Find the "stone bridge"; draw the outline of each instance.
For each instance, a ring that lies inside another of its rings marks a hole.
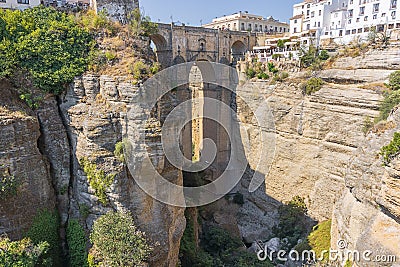
[[[158,23],[158,33],[151,36],[150,38],[153,42],[156,48],[156,52],[157,60],[164,68],[176,64],[193,61],[207,61],[235,65],[239,59],[243,59],[246,52],[256,45],[256,36],[254,33],[233,31],[224,31],[200,27],[186,26],[185,25],[179,26],[172,24],[166,24]]]

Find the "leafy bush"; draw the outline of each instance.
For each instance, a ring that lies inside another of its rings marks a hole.
[[[324,50],[320,51],[320,52],[318,56],[319,59],[323,60],[327,60],[329,58],[329,54],[328,54],[327,50]]]
[[[259,79],[263,79],[264,80],[269,79],[269,75],[267,73],[263,72],[262,72],[258,74],[257,77]]]
[[[146,16],[140,12],[141,11],[137,8],[137,9],[133,10],[130,16],[130,25],[132,30],[135,35],[140,36],[149,36],[154,34],[157,33],[158,29],[158,25],[156,23],[152,22],[151,21],[150,17]]]
[[[23,69],[29,72],[33,79],[35,85],[47,92],[60,93],[65,85],[73,80],[74,77],[80,75],[86,70],[87,62],[87,56],[93,44],[93,40],[89,32],[78,26],[72,15],[56,11],[55,9],[42,6],[33,8],[22,11],[16,10],[4,10],[0,11],[0,19],[3,25],[3,34],[0,38],[0,67],[1,65],[0,78],[4,77],[12,74],[14,69]]]
[[[98,169],[96,164],[91,162],[91,161],[86,158],[81,158],[80,161],[79,161],[88,179],[89,185],[95,190],[95,194],[98,198],[99,200],[102,204],[106,204],[107,203],[107,199],[106,192],[107,188],[110,187],[114,180],[115,176],[115,174],[110,174],[106,175],[104,171],[105,170]]]
[[[125,162],[125,158],[124,153],[125,142],[124,141],[120,141],[115,144],[115,148],[114,153],[115,157],[122,162]]]
[[[289,77],[289,74],[286,72],[280,72],[282,73],[278,73],[274,75],[273,81],[277,81],[281,82],[285,80],[285,79]]]
[[[389,83],[387,85],[390,89],[395,90],[399,90],[400,88],[400,71],[395,71],[389,75]]]
[[[256,254],[247,252],[244,245],[240,239],[236,237],[231,236],[228,231],[218,227],[212,226],[205,229],[203,227],[204,234],[203,239],[201,243],[206,253],[212,256],[214,261],[212,266],[224,266],[245,267],[249,266],[262,267],[269,267],[273,266],[268,260],[264,261],[259,261]]]
[[[89,10],[89,11],[85,13],[81,13],[77,14],[76,19],[75,19],[77,23],[87,31],[95,33],[105,33],[109,35],[113,35],[113,34],[117,33],[118,29],[117,25],[109,19],[106,10],[102,10],[97,13],[93,10]]]
[[[108,212],[108,213],[98,218],[94,223],[90,239],[93,245],[94,254],[94,258],[106,266],[141,266],[142,262],[146,259],[151,250],[150,246],[148,244],[144,233],[138,230],[137,229],[131,216],[129,213],[121,212]]]
[[[305,236],[308,231],[307,227],[306,216],[307,209],[303,198],[296,196],[290,201],[286,204],[279,207],[279,224],[273,228],[273,234],[281,239],[286,238],[288,239],[287,249],[291,249],[295,245],[299,239]]]
[[[278,72],[278,68],[277,70],[272,62],[268,62],[268,64],[267,64],[269,72],[273,73],[274,74]]]
[[[112,61],[116,59],[117,58],[117,54],[115,52],[107,51],[105,52],[105,56],[108,61]]]
[[[247,68],[246,73],[247,78],[250,79],[254,78],[256,74],[256,71],[252,68]]]
[[[9,197],[17,194],[18,186],[19,188],[20,182],[14,177],[16,176],[9,175],[9,174],[5,172],[4,174],[0,174],[0,200],[4,200]]]
[[[150,68],[150,72],[151,74],[155,74],[159,72],[161,69],[161,64],[157,62],[154,62],[152,66]]]
[[[136,61],[131,67],[130,71],[134,78],[134,79],[138,80],[142,80],[148,77],[149,75],[149,68],[144,62],[140,61]]]
[[[69,250],[69,262],[71,267],[88,267],[87,257],[86,246],[86,241],[85,232],[83,228],[76,219],[69,219],[66,234],[67,241]]]
[[[315,252],[315,259],[314,260],[319,259],[323,251],[329,251],[330,247],[331,236],[330,231],[331,233],[331,220],[327,220],[318,224],[318,225],[314,226],[312,231],[304,241],[296,245],[294,249],[301,253],[305,250],[311,250]],[[324,253],[323,257],[322,262],[327,262],[329,257],[329,253]]]
[[[187,211],[185,211],[186,223],[186,227],[180,242],[180,259],[182,266],[213,267],[213,259],[211,255],[206,252],[200,247],[197,246],[195,238],[194,227],[194,223],[190,216],[187,216]]]
[[[25,238],[21,240],[17,241],[12,241],[8,238],[4,236],[0,236],[0,266],[11,267],[34,267],[44,263],[42,258],[44,254],[48,251],[49,246],[47,242],[41,242],[36,245],[33,244],[29,238]]]
[[[302,66],[305,67],[309,67],[313,64],[318,60],[317,54],[317,50],[315,46],[310,45],[308,48],[308,49],[301,48],[300,51],[300,61]]]
[[[384,164],[387,165],[388,165],[393,158],[399,154],[400,148],[400,133],[396,132],[395,131],[393,138],[389,144],[387,145],[382,147],[380,153],[383,157]]]
[[[379,106],[379,110],[380,112],[379,116],[375,119],[375,123],[387,119],[390,113],[394,107],[400,104],[400,91],[396,90],[389,93],[390,92],[385,92],[384,94],[384,98],[381,102]]]
[[[49,244],[49,248],[48,252],[44,254],[44,257],[50,258],[51,266],[61,266],[60,249],[59,226],[59,219],[57,211],[42,210],[37,213],[35,217],[31,226],[26,234],[26,237],[30,238],[34,244],[38,245],[43,242],[47,242]],[[44,264],[40,266],[48,266]]]
[[[322,79],[313,77],[308,80],[305,86],[305,93],[308,95],[310,95],[315,92],[319,91],[324,83]]]
[[[362,131],[364,134],[365,137],[369,131],[373,128],[374,124],[370,117],[366,116],[368,117],[365,117],[362,129]]]

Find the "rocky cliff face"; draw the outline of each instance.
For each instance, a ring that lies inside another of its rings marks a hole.
[[[73,179],[70,184],[70,216],[84,219],[86,225],[89,230],[95,219],[109,210],[127,210],[131,212],[139,228],[145,232],[154,245],[154,252],[150,258],[150,266],[176,266],[178,257],[180,239],[185,227],[183,209],[166,205],[155,200],[143,192],[134,181],[126,166],[114,156],[115,144],[122,140],[123,127],[130,127],[129,124],[136,121],[131,118],[126,122],[126,112],[128,104],[130,108],[141,103],[134,103],[139,88],[122,77],[97,76],[87,75],[76,80],[63,98],[61,105],[61,111],[68,127],[72,152],[72,175]],[[93,163],[107,174],[115,175],[112,184],[106,191],[107,203],[100,203],[93,188],[89,187],[88,178],[79,162],[84,158]],[[162,151],[158,151],[160,140],[159,134],[153,134],[147,145],[152,148],[153,155],[156,155],[153,162],[157,166],[161,166],[160,171],[170,180],[177,183],[182,183],[182,175],[181,171],[163,165]],[[146,125],[156,133],[160,126],[159,121],[155,120],[153,124]],[[145,156],[139,151],[134,151],[134,157],[141,157]],[[159,109],[164,113],[162,105]],[[142,117],[142,112],[136,115]]]
[[[398,111],[392,116],[389,129],[384,132],[378,133],[370,133],[356,151],[351,159],[348,167],[344,176],[346,186],[335,206],[333,213],[332,242],[333,248],[337,248],[338,240],[345,240],[350,250],[357,250],[361,252],[368,250],[374,251],[370,258],[381,255],[396,255],[398,260],[400,256],[400,207],[399,192],[400,188],[399,171],[400,169],[398,157],[391,161],[390,166],[383,166],[383,161],[379,154],[381,147],[389,144],[393,137],[394,132],[399,132],[400,113]],[[374,266],[372,263],[362,258],[360,262],[356,262],[356,266]],[[383,263],[379,266],[392,266],[391,262]]]
[[[20,238],[28,230],[37,211],[43,209],[49,209],[51,210],[55,208],[55,197],[52,184],[50,164],[39,148],[38,143],[41,139],[40,125],[36,116],[18,97],[16,90],[8,83],[4,81],[0,81],[0,88],[1,92],[0,101],[0,132],[1,136],[0,147],[0,172],[2,180],[2,185],[9,183],[9,182],[4,183],[4,179],[8,181],[14,180],[15,187],[17,192],[5,195],[8,192],[1,192],[0,199],[0,233],[8,233],[11,238]]]

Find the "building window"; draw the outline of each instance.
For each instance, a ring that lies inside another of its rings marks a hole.
[[[397,0],[391,0],[391,3],[390,8],[394,9],[397,8]]]
[[[280,27],[280,32],[282,32],[282,27]]]
[[[356,29],[353,29],[352,32],[352,34],[355,34],[356,33]]]
[[[315,12],[313,10],[311,13],[311,14],[312,19],[315,15]]]
[[[322,14],[322,10],[319,10],[319,16],[323,15]]]
[[[307,10],[307,16],[311,15],[310,14],[310,10]]]
[[[356,31],[359,33],[362,33],[362,30],[364,29],[360,28]]]
[[[365,27],[364,30],[364,32],[369,32],[370,30],[370,28],[369,27]]]
[[[318,27],[320,27],[320,22],[318,22]]]
[[[396,28],[400,28],[400,23],[396,23]]]
[[[255,31],[258,31],[258,26],[259,25],[255,24]]]
[[[342,36],[343,34],[343,30],[340,30],[339,32],[339,36]]]
[[[261,33],[263,29],[263,26],[261,24],[259,29]]]
[[[5,4],[6,0],[0,0],[0,2],[4,2]]]
[[[386,17],[386,13],[382,13],[381,17]]]
[[[29,0],[17,0],[17,3],[22,4],[29,4]]]
[[[294,21],[295,25],[297,23],[297,19],[295,19]]]
[[[395,19],[396,17],[396,11],[392,11],[391,14],[392,19]]]
[[[350,0],[350,3],[348,4],[353,4],[353,0]]]
[[[358,18],[357,17],[356,22],[359,22],[360,20],[360,18]]]
[[[351,19],[349,19],[348,22],[348,24],[351,24]]]
[[[360,16],[364,15],[365,11],[365,7],[360,7],[360,11],[359,14]]]
[[[237,29],[237,25],[238,24],[234,23],[234,28],[235,32]]]
[[[349,18],[352,18],[353,16],[353,9],[352,9],[347,12],[349,12],[349,16],[348,14]]]
[[[377,19],[377,15],[375,13],[373,16],[373,19]]]
[[[375,13],[379,12],[379,3],[375,4],[373,6],[373,13]]]
[[[244,31],[245,31],[245,24],[243,22],[241,25],[241,30]]]
[[[298,28],[294,27],[293,33],[297,33],[297,29]]]
[[[250,23],[248,26],[248,30],[251,31],[252,29],[252,25]]]
[[[350,30],[346,30],[346,35],[349,35],[350,34]]]
[[[307,24],[307,28],[306,26],[307,30],[310,30],[310,24]]]
[[[310,8],[310,4],[307,4],[307,8]]]
[[[277,27],[275,27],[275,32],[277,32]]]
[[[393,29],[394,28],[394,24],[389,24],[388,27],[388,29]]]
[[[364,21],[368,21],[368,16],[365,16],[364,19]]]

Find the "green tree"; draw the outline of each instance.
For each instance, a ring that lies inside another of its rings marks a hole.
[[[86,241],[85,232],[83,228],[76,219],[70,219],[68,222],[67,230],[66,234],[69,251],[69,262],[71,267],[87,267],[88,265],[87,259],[88,255],[86,251]]]
[[[105,265],[111,267],[134,266],[139,266],[147,257],[151,249],[148,244],[144,233],[138,230],[134,224],[133,219],[129,213],[121,212],[108,212],[108,213],[98,218],[94,223],[90,239],[93,245],[93,249],[95,253],[94,257]]]
[[[318,56],[319,59],[323,60],[327,60],[329,58],[329,54],[328,54],[327,50],[324,50],[320,51],[320,52]]]
[[[31,226],[26,234],[26,237],[30,238],[35,245],[39,244],[46,241],[49,245],[49,249],[44,256],[51,258],[51,266],[61,266],[60,249],[59,226],[59,219],[57,211],[42,210],[38,212],[34,218],[33,222]],[[39,266],[48,266],[47,264],[43,264]]]
[[[389,83],[387,85],[390,89],[395,90],[399,90],[400,88],[400,71],[395,71],[389,75]]]
[[[158,29],[158,25],[156,23],[152,22],[151,21],[150,17],[146,16],[140,12],[139,8],[135,8],[137,9],[133,10],[130,16],[130,25],[132,30],[135,35],[140,36],[149,36],[154,34],[157,33]]]
[[[48,92],[59,93],[63,90],[66,84],[72,81],[74,77],[81,74],[86,70],[87,62],[87,56],[93,45],[93,39],[88,31],[79,26],[75,21],[73,16],[65,13],[59,12],[52,8],[48,8],[41,6],[23,11],[15,10],[0,11],[0,31],[4,34],[0,38],[0,77],[10,76],[15,68],[21,68],[29,72],[33,79],[35,85]]]
[[[0,236],[0,266],[9,267],[33,267],[44,262],[42,258],[47,251],[49,247],[48,242],[41,242],[36,245],[32,243],[32,242],[29,238],[25,238],[21,240],[17,241],[12,241],[8,238],[4,236]]]

